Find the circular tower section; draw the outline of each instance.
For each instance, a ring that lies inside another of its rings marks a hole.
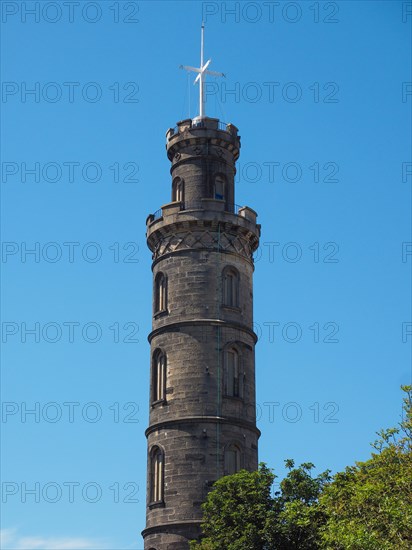
[[[235,204],[235,163],[239,156],[240,138],[236,127],[211,118],[186,119],[167,132],[167,153],[170,161],[172,178],[171,201],[147,219],[147,243],[153,255],[153,329],[149,336],[151,348],[150,381],[150,419],[146,434],[148,442],[147,509],[146,528],[143,532],[146,550],[182,550],[189,547],[188,542],[199,537],[202,513],[200,507],[212,485],[218,478],[242,469],[255,470],[258,464],[257,449],[259,434],[255,414],[255,349],[256,336],[253,330],[253,253],[259,245],[260,226],[256,222],[256,213],[248,207],[240,207]]]

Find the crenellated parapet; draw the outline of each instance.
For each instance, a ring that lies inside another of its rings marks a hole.
[[[256,213],[248,207],[236,207],[237,213],[225,211],[225,201],[213,199],[200,199],[196,205],[190,205],[183,203],[171,203],[162,207],[160,217],[149,216],[147,220],[147,244],[153,254],[154,262],[164,255],[185,250],[212,250],[230,254],[238,254],[253,263],[253,254],[259,245],[260,227],[256,222]]]

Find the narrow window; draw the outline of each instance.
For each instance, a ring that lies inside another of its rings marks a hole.
[[[223,276],[223,305],[234,307],[239,307],[239,274],[234,268],[224,269]]]
[[[167,278],[163,273],[159,272],[156,276],[155,281],[155,313],[165,311],[167,310]]]
[[[175,202],[183,202],[184,200],[184,184],[183,180],[179,177],[178,177],[173,180],[172,189],[172,201]]]
[[[166,377],[166,356],[162,351],[158,350],[153,354],[152,373],[152,402],[162,401],[165,399]]]
[[[159,447],[154,447],[151,452],[150,481],[150,503],[158,503],[163,501],[164,495],[164,454]]]
[[[225,475],[232,475],[240,470],[240,453],[239,448],[235,445],[230,445],[225,451]]]
[[[230,397],[241,397],[241,388],[239,366],[239,355],[236,349],[232,348],[225,351],[226,382],[226,395]]]
[[[214,184],[214,198],[220,200],[224,200],[225,198],[225,179],[222,175],[218,175],[215,177]]]

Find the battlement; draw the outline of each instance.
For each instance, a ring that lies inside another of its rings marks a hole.
[[[167,142],[172,137],[190,130],[204,129],[225,131],[234,136],[238,136],[238,128],[232,124],[223,122],[216,118],[204,117],[202,118],[196,117],[192,119],[188,118],[178,122],[174,128],[169,128],[166,133]]]
[[[225,212],[236,215],[246,219],[253,223],[256,223],[257,213],[251,208],[247,206],[242,206],[234,204],[230,205],[226,205],[224,201],[216,199],[203,198],[196,201],[188,202],[174,202],[163,205],[162,207],[153,214],[150,214],[147,218],[146,225],[150,225],[157,220],[185,211],[189,212],[194,211]]]

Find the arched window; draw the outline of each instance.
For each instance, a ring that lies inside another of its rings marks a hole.
[[[231,307],[239,307],[239,274],[237,270],[232,267],[228,267],[223,272],[223,279],[222,283],[223,289],[223,305]]]
[[[239,353],[235,347],[231,347],[226,350],[224,355],[225,377],[225,395],[231,397],[243,397],[243,379],[240,372],[240,368]]]
[[[162,312],[167,310],[167,279],[163,272],[158,272],[155,278],[155,301],[154,299],[155,307],[155,313]]]
[[[183,202],[184,200],[184,182],[180,177],[176,177],[173,181],[172,186],[172,201],[175,202]]]
[[[239,471],[241,467],[240,460],[240,450],[238,446],[234,444],[232,444],[225,449],[224,463],[225,471],[225,475],[231,475]]]
[[[160,350],[156,350],[153,355],[152,368],[152,402],[154,403],[165,400],[166,382],[166,355]]]
[[[224,176],[220,174],[215,175],[214,184],[214,198],[220,200],[225,200],[225,191],[226,181]]]
[[[150,502],[151,504],[163,502],[164,498],[164,453],[160,447],[156,446],[151,449],[150,456]]]

